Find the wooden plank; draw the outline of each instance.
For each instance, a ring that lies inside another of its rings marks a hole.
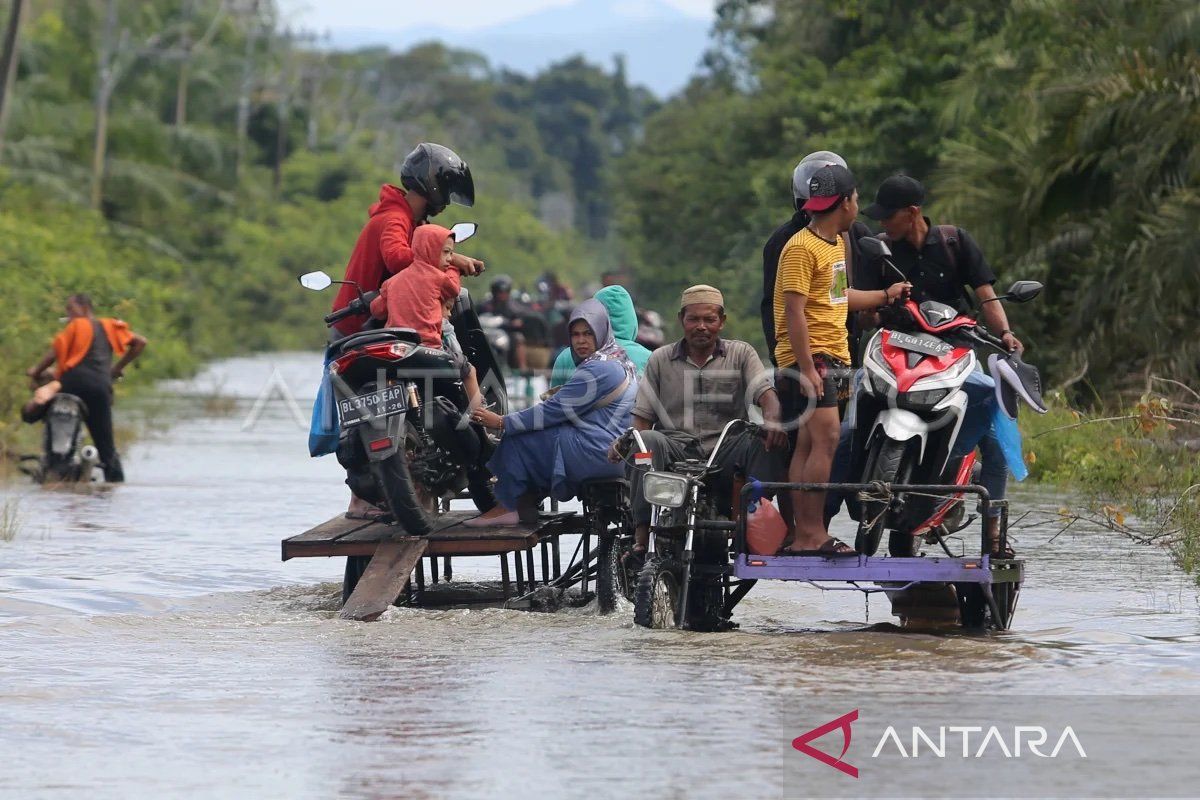
[[[296,551],[297,547],[325,544],[370,526],[375,523],[367,520],[354,520],[346,519],[344,515],[339,515],[296,536],[290,537],[282,541],[282,560],[286,561],[297,555]]]
[[[397,541],[382,542],[379,546],[351,595],[339,614],[339,618],[360,621],[374,621],[385,611],[400,594],[414,567],[426,551],[428,543],[425,539],[407,538]]]

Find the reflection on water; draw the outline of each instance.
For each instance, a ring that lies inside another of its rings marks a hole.
[[[762,582],[738,608],[739,631],[723,634],[649,632],[633,627],[628,613],[599,619],[584,608],[546,615],[500,610],[391,610],[374,626],[336,620],[341,563],[321,558],[279,562],[279,540],[328,517],[347,501],[335,460],[310,460],[286,393],[306,412],[319,363],[313,355],[227,361],[165,400],[119,410],[152,430],[125,458],[130,484],[108,491],[76,493],[13,485],[2,492],[19,496],[21,530],[0,548],[0,749],[0,793],[4,796],[267,796],[282,797],[609,796],[632,791],[667,797],[766,795],[781,789],[779,714],[814,694],[905,688],[905,680],[933,692],[1193,692],[1200,669],[1197,592],[1163,552],[1076,525],[1061,535],[1053,514],[1064,501],[1049,494],[1022,493],[1016,502],[1035,509],[1017,542],[1031,566],[1012,633],[985,637],[898,630],[883,599]],[[455,562],[456,578],[495,576],[494,561]],[[256,417],[250,413],[275,368],[280,379]]]

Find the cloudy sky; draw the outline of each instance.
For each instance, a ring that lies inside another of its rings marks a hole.
[[[374,26],[387,19],[387,28],[398,29],[430,24],[445,28],[469,30],[512,20],[536,11],[569,5],[573,0],[439,0],[307,0],[280,0],[280,6],[289,19],[300,26],[318,30]],[[712,15],[716,0],[664,0],[670,5],[691,16],[705,20]]]

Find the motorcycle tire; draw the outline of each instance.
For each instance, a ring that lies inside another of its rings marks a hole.
[[[371,462],[371,470],[386,502],[394,521],[403,531],[404,535],[417,537],[426,536],[433,531],[433,521],[417,492],[409,468],[406,449],[402,448],[393,455],[381,461]]]
[[[911,470],[911,449],[908,442],[899,442],[880,435],[872,445],[864,475],[863,483],[878,482],[892,484],[905,481]],[[855,543],[856,552],[870,556],[876,555],[888,520],[890,500],[862,499],[861,504],[862,512]]]
[[[468,480],[468,494],[479,512],[485,513],[493,509],[497,504],[491,475],[485,469],[469,473]]]
[[[628,548],[622,546],[621,538],[615,533],[606,530],[597,534],[598,543],[596,561],[597,566],[596,587],[598,610],[600,614],[610,614],[616,610],[618,596],[627,596],[624,560]]]
[[[648,557],[639,574],[634,596],[634,622],[641,627],[656,629],[666,629],[675,628],[678,616],[679,590],[679,580],[682,570],[678,562],[656,554]]]

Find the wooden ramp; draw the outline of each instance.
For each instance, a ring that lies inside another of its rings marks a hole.
[[[559,527],[567,515],[546,515],[537,523],[502,527],[470,528],[461,523],[479,514],[475,511],[451,511],[440,516],[435,524],[433,533],[423,539],[429,543],[425,556],[479,556],[494,555],[532,548],[549,529]],[[301,534],[282,540],[282,560],[300,557],[373,556],[379,543],[403,537],[404,533],[401,528],[376,522],[346,519],[342,514]]]
[[[518,597],[562,578],[558,536],[567,533],[581,533],[588,522],[574,513],[543,514],[537,523],[499,527],[471,528],[462,523],[479,513],[475,511],[451,511],[438,516],[432,533],[424,537],[410,537],[398,526],[363,520],[348,520],[342,514],[282,542],[282,560],[304,557],[354,557],[371,559],[355,583],[344,584],[353,588],[340,614],[341,618],[368,621],[375,619],[404,593],[415,605],[425,605],[426,568],[422,558],[428,558],[428,575],[434,585],[451,581],[451,556],[500,558],[500,602],[507,602],[515,588]],[[540,560],[541,577],[536,576]],[[540,559],[534,557],[540,547]]]
[[[379,544],[371,560],[339,614],[342,619],[362,621],[374,621],[385,611],[400,594],[414,568],[429,546],[428,539],[407,538]]]

